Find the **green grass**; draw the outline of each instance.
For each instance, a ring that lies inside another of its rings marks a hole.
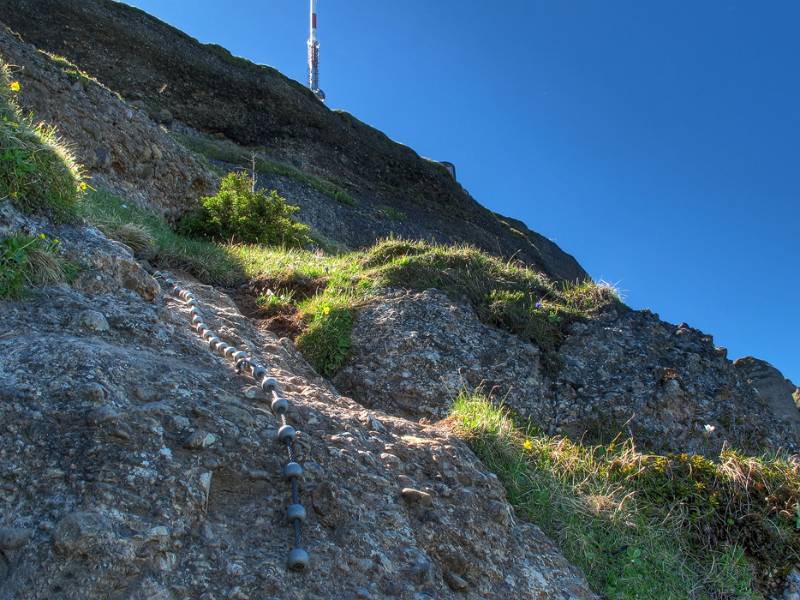
[[[335,374],[343,365],[348,357],[351,344],[350,338],[353,321],[353,299],[344,294],[324,293],[309,300],[302,304],[301,309],[308,323],[307,327],[296,340],[297,347],[318,372],[329,377]]]
[[[57,222],[69,222],[75,219],[85,186],[82,181],[80,168],[69,150],[59,139],[54,128],[41,123],[34,123],[31,116],[24,116],[14,98],[21,84],[13,80],[8,66],[0,60],[0,199],[8,198],[23,212],[47,216]]]
[[[378,212],[385,218],[396,221],[401,222],[406,221],[408,217],[406,213],[400,210],[390,206],[386,205],[378,205]]]
[[[82,70],[76,65],[63,56],[45,51],[41,50],[39,52],[57,66],[74,82],[80,82],[97,85],[106,89],[100,82]]]
[[[608,286],[588,282],[577,284],[559,285],[535,270],[499,259],[470,246],[444,246],[398,240],[385,240],[368,251],[364,265],[374,268],[376,274],[386,285],[418,289],[437,288],[455,299],[465,299],[471,304],[482,321],[496,325],[533,342],[546,351],[555,350],[563,339],[567,325],[612,305],[622,306],[615,291]]]
[[[349,206],[354,206],[358,203],[350,194],[340,187],[326,180],[305,172],[293,166],[267,159],[260,148],[246,149],[228,141],[213,140],[205,137],[174,133],[170,134],[184,147],[199,154],[207,159],[224,162],[244,168],[251,169],[254,165],[256,173],[263,173],[281,175],[305,184],[336,201]]]
[[[470,246],[444,246],[389,238],[366,250],[333,256],[319,256],[303,250],[290,251],[250,246],[238,246],[231,249],[237,256],[245,273],[254,278],[267,277],[277,286],[307,288],[309,281],[317,281],[318,292],[309,298],[298,298],[298,309],[309,327],[296,341],[318,371],[331,375],[346,361],[353,314],[360,304],[370,300],[385,287],[398,287],[419,290],[437,288],[457,300],[466,299],[475,309],[479,319],[505,329],[537,344],[551,357],[564,337],[566,328],[571,322],[588,317],[612,305],[621,305],[616,293],[608,287],[587,282],[573,285],[558,285],[538,272],[492,257]],[[331,307],[328,315],[319,311],[322,306]],[[312,351],[312,346],[328,350]]]
[[[631,442],[589,446],[542,434],[533,428],[518,426],[507,412],[478,395],[461,394],[454,402],[451,418],[455,429],[506,487],[508,498],[521,517],[535,523],[556,541],[567,558],[582,568],[594,590],[610,598],[641,599],[659,598],[696,599],[759,598],[770,582],[779,581],[800,558],[800,525],[797,514],[800,497],[800,462],[785,456],[747,457],[728,449],[716,460],[690,455],[661,456],[638,454]]]
[[[58,251],[60,243],[58,239],[52,239],[43,234],[36,236],[17,234],[0,239],[0,299],[15,299],[23,297],[30,288],[42,285],[49,285],[70,280],[77,274],[77,267],[59,255]]]

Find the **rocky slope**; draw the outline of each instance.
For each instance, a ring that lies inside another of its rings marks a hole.
[[[87,76],[74,65],[39,51],[0,24],[0,55],[12,67],[14,76],[22,85],[17,99],[25,110],[33,113],[37,119],[56,126],[59,134],[77,156],[92,179],[92,185],[116,191],[128,200],[170,216],[178,215],[195,205],[200,197],[211,193],[216,187],[216,175],[162,131],[145,113],[125,102],[116,94]]]
[[[588,277],[576,260],[543,236],[531,231],[522,223],[501,218],[479,205],[439,164],[420,158],[412,149],[392,141],[347,113],[329,110],[304,87],[268,67],[260,66],[233,57],[220,47],[204,45],[139,10],[108,0],[0,0],[0,10],[6,23],[36,47],[65,56],[129,101],[147,108],[151,115],[164,122],[180,121],[200,131],[222,135],[242,145],[266,147],[271,157],[344,186],[360,202],[357,209],[336,208],[336,217],[346,223],[353,222],[347,242],[352,246],[366,245],[392,232],[447,242],[470,242],[488,251],[526,261],[557,278],[571,280]],[[386,205],[406,215],[405,225],[385,216]]]
[[[590,441],[608,441],[617,434],[632,435],[641,448],[648,451],[718,453],[724,444],[755,452],[768,448],[797,449],[800,442],[800,411],[795,407],[785,381],[774,368],[760,361],[762,377],[751,368],[743,378],[740,374],[754,360],[731,362],[722,348],[715,347],[711,337],[684,324],[675,327],[647,311],[613,310],[585,323],[575,323],[558,352],[559,369],[554,375],[544,367],[540,350],[534,345],[480,322],[472,308],[435,290],[414,293],[397,289],[359,311],[354,328],[352,355],[334,380],[338,388],[368,406],[419,418],[437,419],[446,415],[459,390],[480,388],[547,432]],[[761,383],[768,377],[783,384],[779,394]]]
[[[380,411],[370,410],[338,393],[308,367],[289,342],[256,330],[225,295],[210,287],[185,282],[198,296],[209,324],[229,343],[242,347],[269,366],[293,404],[289,419],[301,429],[299,448],[306,475],[301,496],[309,511],[304,536],[314,563],[307,574],[288,573],[284,568],[291,532],[285,521],[286,497],[277,425],[259,388],[209,352],[208,345],[190,330],[188,305],[168,295],[133,259],[129,251],[90,228],[61,227],[24,217],[4,202],[0,216],[0,236],[20,230],[60,237],[67,255],[85,269],[74,285],[47,289],[24,301],[3,303],[0,313],[0,424],[0,598],[414,598],[594,598],[579,573],[567,563],[535,526],[516,521],[499,483],[445,427],[421,425]]]

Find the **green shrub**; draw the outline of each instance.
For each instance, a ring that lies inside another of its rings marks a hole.
[[[662,598],[733,599],[761,597],[757,590],[779,582],[800,558],[800,463],[796,457],[780,456],[749,457],[727,449],[715,460],[695,455],[648,455],[637,452],[630,441],[591,446],[543,434],[531,426],[517,426],[507,411],[477,394],[461,394],[454,403],[451,417],[456,430],[506,487],[508,497],[520,516],[537,524],[557,542],[568,560],[582,567],[592,587],[609,598]]]
[[[82,183],[80,169],[70,152],[59,140],[54,129],[41,123],[34,124],[31,117],[22,114],[14,98],[20,87],[19,82],[12,81],[8,67],[0,61],[0,198],[10,198],[13,203],[24,212],[46,215],[56,221],[72,221],[86,185]]]
[[[184,218],[180,227],[181,233],[235,243],[253,243],[291,247],[300,247],[310,243],[309,227],[291,220],[291,215],[299,209],[289,204],[274,190],[267,193],[262,190],[255,190],[251,177],[242,171],[229,174],[222,179],[219,191],[216,195],[202,198],[200,209]]]
[[[38,236],[13,235],[0,240],[0,298],[18,298],[22,296],[28,286],[44,285],[56,283],[64,280],[67,274],[67,265],[56,253],[59,243],[58,239],[49,239],[43,233]]]

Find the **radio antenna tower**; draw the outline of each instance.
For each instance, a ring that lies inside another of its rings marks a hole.
[[[308,49],[309,89],[316,95],[319,100],[324,102],[325,96],[324,92],[319,88],[319,51],[320,45],[317,39],[317,0],[310,0],[310,36],[307,43]]]

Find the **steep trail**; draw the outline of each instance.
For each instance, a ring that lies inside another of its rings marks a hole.
[[[0,590],[2,598],[102,597],[110,590],[121,597],[197,598],[211,592],[215,597],[346,598],[413,598],[594,597],[583,579],[535,526],[515,521],[501,485],[451,432],[371,410],[341,395],[311,370],[289,342],[254,328],[227,296],[208,286],[185,282],[205,308],[204,318],[225,342],[244,349],[279,379],[290,402],[289,419],[298,424],[298,460],[306,472],[302,492],[308,500],[305,540],[313,563],[304,575],[287,572],[286,492],[276,421],[258,388],[242,380],[189,329],[190,307],[163,295],[156,281],[138,267],[125,247],[107,240],[91,228],[58,226],[22,216],[5,206],[0,231],[23,229],[58,236],[71,258],[84,266],[85,272],[70,286],[50,288],[23,301],[6,302],[0,314],[2,365],[0,372],[0,454],[6,467],[0,475],[1,538],[21,540],[5,548]]]

